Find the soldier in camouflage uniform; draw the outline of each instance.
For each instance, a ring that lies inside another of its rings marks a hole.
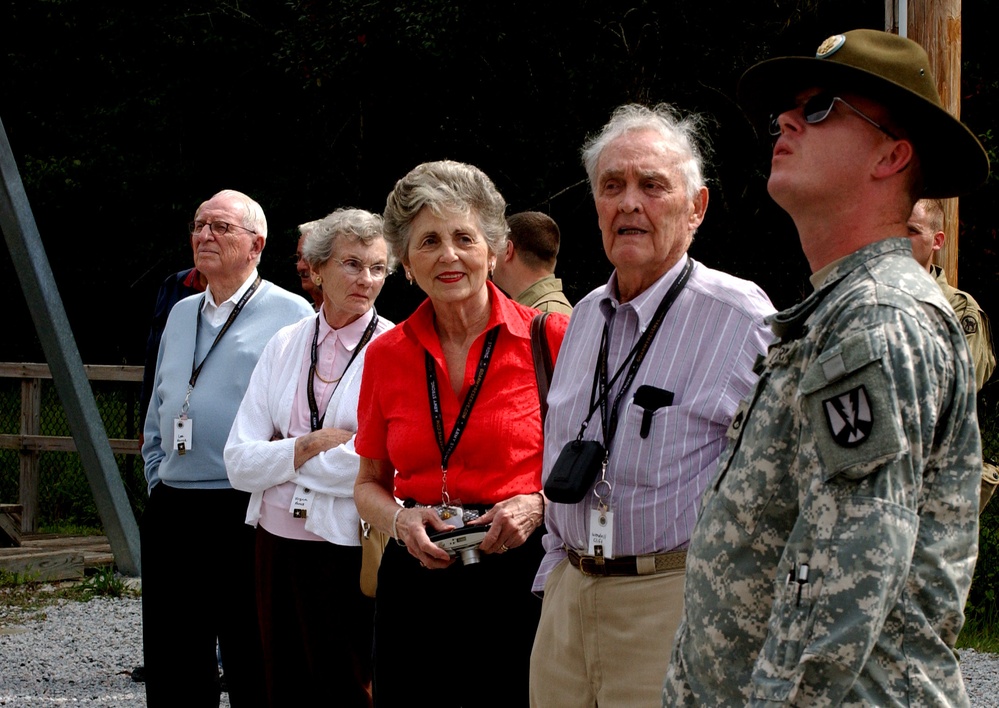
[[[764,62],[747,71],[739,85],[740,100],[754,118],[771,114],[771,131],[777,138],[768,187],[772,198],[791,215],[813,272],[813,295],[772,319],[777,340],[757,367],[762,377],[733,420],[716,479],[706,492],[688,551],[684,609],[664,687],[663,705],[904,706],[969,705],[954,648],[977,554],[978,488],[981,464],[973,369],[962,327],[941,292],[912,257],[905,224],[917,196],[952,197],[977,187],[988,175],[988,159],[974,135],[942,109],[923,50],[909,40],[869,29],[828,38],[814,58],[791,57]]]

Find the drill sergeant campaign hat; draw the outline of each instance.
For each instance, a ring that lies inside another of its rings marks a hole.
[[[882,104],[891,111],[892,123],[903,130],[912,143],[921,163],[924,181],[923,197],[943,198],[960,196],[978,187],[989,176],[989,162],[987,154],[975,135],[944,108],[932,77],[926,52],[914,41],[884,31],[860,29],[829,37],[819,47],[814,57],[793,56],[770,59],[752,66],[741,77],[738,89],[738,100],[756,125],[765,125],[771,114],[791,107],[798,92],[812,87],[858,94]]]

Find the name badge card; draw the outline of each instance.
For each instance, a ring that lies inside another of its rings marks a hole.
[[[594,556],[601,556],[610,560],[614,557],[613,548],[613,512],[601,503],[600,508],[592,509],[589,518],[589,533],[588,554]]]
[[[179,455],[183,455],[192,448],[193,421],[185,416],[181,416],[174,419],[173,429],[174,431],[174,438],[173,449],[177,450]]]
[[[315,491],[298,484],[295,490],[289,510],[293,517],[306,519],[314,501]]]

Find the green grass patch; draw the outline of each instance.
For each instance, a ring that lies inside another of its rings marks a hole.
[[[45,609],[60,600],[86,602],[98,597],[119,598],[141,595],[134,589],[111,567],[103,567],[95,570],[81,581],[46,582],[37,580],[37,576],[0,570],[0,627],[21,624],[27,621],[39,621],[46,618]]]
[[[30,573],[24,574],[3,569],[0,569],[0,588],[14,588],[31,584],[37,582],[37,575]]]
[[[75,536],[99,536],[104,534],[103,528],[97,526],[67,522],[65,523],[56,521],[39,527],[39,532],[43,534],[51,534]]]
[[[994,616],[988,617],[971,616],[966,618],[966,623],[957,641],[957,649],[970,648],[980,652],[999,653],[999,633],[996,629],[999,618]]]
[[[139,594],[128,586],[122,577],[111,567],[103,567],[98,569],[77,587],[87,596],[85,599],[96,597],[120,598]]]

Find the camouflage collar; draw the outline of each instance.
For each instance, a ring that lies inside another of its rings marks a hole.
[[[777,338],[783,341],[797,339],[807,333],[806,320],[830,292],[834,290],[842,280],[872,259],[897,251],[911,257],[911,248],[908,238],[900,237],[880,240],[867,245],[837,261],[829,271],[819,287],[805,300],[773,316],[771,320],[771,328]]]

